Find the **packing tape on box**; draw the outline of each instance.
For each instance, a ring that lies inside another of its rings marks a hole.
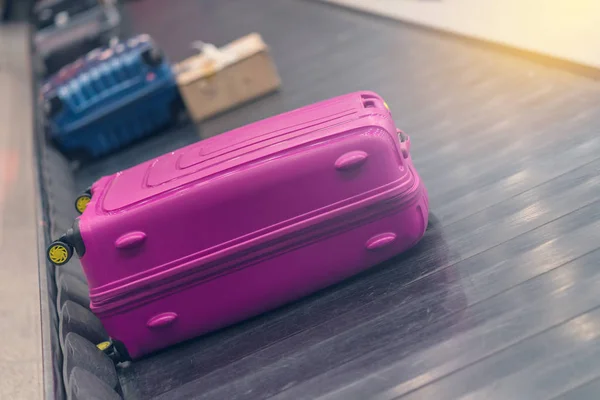
[[[193,55],[178,63],[173,65],[173,72],[175,73],[178,84],[181,88],[191,84],[201,85],[197,89],[204,85],[209,84],[221,71],[230,67],[259,53],[268,52],[268,48],[258,33],[252,33],[227,44],[219,49],[212,44],[199,41],[191,42],[191,47],[197,50],[197,54]]]
[[[201,41],[196,41],[191,44],[193,48],[199,51],[199,56],[194,57],[183,63],[178,66],[178,72],[182,73],[193,70],[200,71],[200,75],[207,77],[212,75],[230,65],[235,63],[241,59],[256,51],[257,46],[256,41],[237,41],[234,46],[226,46],[222,49],[217,48],[215,45]]]
[[[237,54],[234,52],[226,52],[220,51],[217,47],[212,44],[200,41],[192,42],[192,47],[200,51],[203,58],[199,58],[190,64],[190,69],[197,68],[203,71],[203,75],[208,76],[212,75],[226,66],[236,62],[238,58]]]

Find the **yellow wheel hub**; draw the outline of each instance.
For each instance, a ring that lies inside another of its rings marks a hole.
[[[66,262],[69,257],[69,250],[62,244],[58,243],[51,246],[48,252],[48,255],[51,261],[55,264],[60,265]]]
[[[111,345],[112,344],[108,341],[105,341],[100,343],[96,346],[99,350],[104,351],[110,347]]]
[[[91,199],[89,196],[85,196],[85,195],[77,198],[76,203],[76,208],[79,213],[83,213]]]

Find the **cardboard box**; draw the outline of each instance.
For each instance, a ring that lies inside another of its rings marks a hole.
[[[201,53],[185,60],[175,66],[175,71],[179,88],[191,118],[196,122],[200,121],[250,100],[266,94],[279,88],[281,83],[276,67],[270,56],[268,48],[259,34],[253,33],[237,40],[219,49],[211,45],[203,45]]]

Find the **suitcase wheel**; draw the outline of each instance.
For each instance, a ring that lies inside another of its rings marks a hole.
[[[131,360],[123,344],[118,341],[108,340],[97,344],[96,347],[106,355],[116,364],[123,362],[129,361]]]
[[[108,350],[112,345],[110,341],[105,341],[98,344],[97,343],[97,348],[102,351],[104,352]]]
[[[62,111],[63,107],[63,104],[61,100],[58,96],[54,95],[44,101],[43,106],[44,113],[45,113],[47,118],[52,118]]]
[[[54,241],[48,246],[47,251],[47,256],[50,262],[51,262],[55,265],[60,266],[65,264],[69,261],[73,254],[73,248],[68,244],[64,242],[60,241]]]
[[[162,64],[164,58],[161,51],[158,49],[153,47],[144,51],[141,56],[142,56],[142,60],[149,66],[152,67],[156,67]]]
[[[82,214],[85,210],[87,206],[91,199],[90,195],[86,193],[85,193],[78,196],[75,201],[75,207],[78,213]]]

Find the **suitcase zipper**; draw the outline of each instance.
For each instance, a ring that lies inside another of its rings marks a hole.
[[[307,226],[314,226],[325,219],[361,208],[385,198],[393,197],[394,195],[414,191],[417,186],[415,180],[416,173],[410,167],[405,179],[401,179],[361,194],[303,214],[258,230],[200,251],[142,271],[92,289],[90,294],[99,302],[106,298],[114,298],[118,292],[123,292],[146,283],[151,280],[159,273],[167,276],[182,273],[193,268],[197,265],[203,265],[224,254],[236,253],[249,247],[258,248],[264,246],[264,242],[272,241],[271,237],[278,232],[282,236],[292,231],[298,231]]]
[[[413,181],[411,186],[412,192],[408,198],[406,191],[394,192],[392,196],[374,202],[363,208],[347,212],[343,212],[332,219],[328,219],[309,226],[292,231],[279,238],[235,252],[225,257],[210,261],[198,268],[192,267],[159,279],[149,279],[138,284],[134,282],[124,285],[131,287],[124,290],[114,290],[96,295],[91,294],[91,307],[95,313],[108,313],[116,309],[120,312],[170,294],[185,287],[193,286],[218,277],[256,264],[264,260],[280,254],[300,248],[328,237],[333,236],[398,212],[406,205],[418,201],[422,192],[418,181]],[[199,261],[195,260],[188,263],[195,264]]]

